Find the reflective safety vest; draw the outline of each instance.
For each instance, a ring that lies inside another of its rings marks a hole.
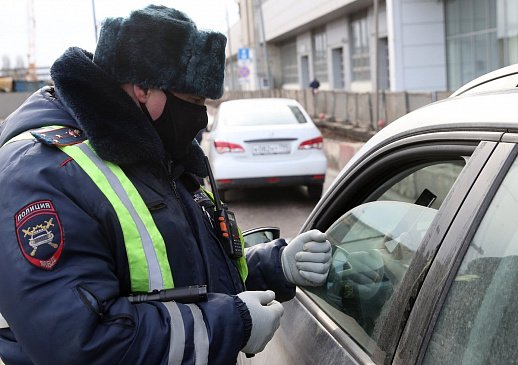
[[[101,159],[94,151],[87,140],[80,142],[76,141],[68,145],[61,145],[50,138],[49,144],[54,144],[75,161],[93,181],[113,206],[122,230],[129,266],[131,286],[131,291],[135,293],[174,288],[173,276],[168,259],[164,240],[155,223],[147,206],[133,184],[118,165]],[[43,133],[58,130],[72,130],[71,128],[60,126],[50,126],[31,131],[25,132],[8,140],[4,145],[15,141],[32,139],[36,136],[41,139]],[[236,263],[241,277],[244,283],[248,273],[246,259],[243,255]],[[0,312],[0,328],[10,327]],[[214,202],[214,198],[209,191],[204,191]],[[243,248],[244,241],[240,230],[239,232]]]
[[[68,145],[61,145],[57,142],[56,146],[76,161],[102,192],[113,206],[122,230],[127,255],[130,274],[131,292],[150,292],[154,290],[174,288],[174,282],[166,251],[165,243],[145,203],[135,187],[119,166],[101,159],[93,150],[87,140],[80,143],[75,143]],[[70,128],[59,126],[51,126],[23,133],[9,140],[5,144],[24,139],[31,139],[44,133],[63,129],[70,130]]]
[[[120,224],[123,234],[130,272],[131,290],[134,293],[174,288],[173,275],[168,261],[165,243],[145,203],[135,187],[119,166],[101,159],[94,151],[87,140],[80,142],[76,140],[67,145],[51,142],[72,158],[87,174],[102,192],[113,206]],[[9,140],[6,144],[17,140],[39,138],[46,132],[50,132],[58,130],[72,130],[68,127],[58,126],[50,126],[23,133]],[[244,283],[248,273],[246,259],[243,255],[236,263],[241,277]],[[209,191],[203,190],[213,202],[214,198]],[[244,246],[244,241],[240,230],[241,245]]]
[[[128,261],[132,292],[150,292],[154,290],[173,288],[174,282],[167,255],[164,241],[145,203],[135,187],[119,166],[103,160],[95,154],[87,140],[81,143],[67,146],[58,147],[73,159],[86,173],[103,193],[113,206],[122,229]]]

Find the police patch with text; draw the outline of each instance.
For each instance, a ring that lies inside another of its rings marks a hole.
[[[40,200],[29,204],[18,211],[14,217],[15,221],[18,242],[22,253],[27,260],[36,267],[48,270],[52,270],[57,263],[62,253],[64,244],[63,229],[58,215],[51,201],[49,200]]]

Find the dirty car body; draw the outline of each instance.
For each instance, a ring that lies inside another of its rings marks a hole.
[[[509,363],[516,361],[518,351],[514,345],[518,331],[518,324],[515,319],[518,314],[518,230],[514,217],[518,208],[518,120],[516,109],[518,102],[518,64],[482,77],[460,89],[449,98],[421,108],[392,123],[372,137],[344,168],[303,225],[301,232],[316,228],[326,232],[333,246],[333,262],[326,284],[320,288],[297,288],[296,299],[284,304],[286,310],[279,330],[264,351],[251,359],[241,358],[241,364],[366,364]]]

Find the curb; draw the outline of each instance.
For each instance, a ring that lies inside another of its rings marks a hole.
[[[324,139],[324,151],[328,160],[328,168],[334,169],[340,171],[346,164],[371,137],[376,134],[376,131],[363,129],[352,125],[331,121],[322,120],[313,118],[315,124],[321,132]]]
[[[364,144],[366,142],[358,142],[338,140],[324,137],[324,153],[326,154],[328,162],[328,168],[339,171],[344,167],[347,163],[358,151]]]

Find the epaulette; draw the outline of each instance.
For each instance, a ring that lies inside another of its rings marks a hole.
[[[72,145],[80,143],[86,140],[86,135],[80,130],[75,128],[69,127],[58,126],[54,128],[45,127],[40,129],[33,130],[30,132],[35,139],[44,144],[58,146],[58,147]]]

